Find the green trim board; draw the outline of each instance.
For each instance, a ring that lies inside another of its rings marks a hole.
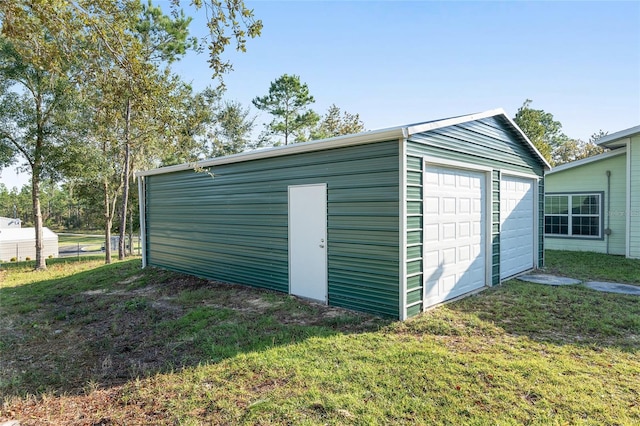
[[[496,285],[500,283],[500,262],[501,258],[500,247],[500,228],[501,224],[500,193],[501,185],[500,187],[501,172],[498,170],[492,170],[492,178],[491,195],[492,201],[491,216],[492,220],[491,235],[492,252],[491,275],[491,285]]]
[[[421,207],[423,202],[423,183],[424,161],[422,156],[406,155],[406,162],[407,166],[406,171],[407,176],[406,185],[407,221],[406,265],[407,281],[412,283],[406,286],[406,298],[405,315],[408,317],[420,312],[423,310],[422,302],[424,297],[424,277],[422,264],[423,260],[423,212]],[[420,206],[420,209],[412,211],[409,208],[409,203]]]
[[[544,268],[545,241],[544,234],[544,218],[545,184],[546,186],[545,179],[544,177],[539,179],[538,184],[538,268]]]

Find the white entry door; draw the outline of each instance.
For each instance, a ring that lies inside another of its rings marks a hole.
[[[484,286],[486,279],[486,178],[485,173],[461,169],[440,167],[427,165],[424,182],[424,249],[425,305],[428,306],[451,299]]]
[[[500,191],[501,209],[500,254],[500,278],[504,279],[533,268],[535,263],[534,250],[535,226],[534,222],[535,216],[534,190],[535,180],[527,178],[504,175],[501,179]]]
[[[289,285],[291,294],[327,303],[328,298],[327,281],[327,200],[326,184],[315,184],[313,185],[303,185],[289,186]]]

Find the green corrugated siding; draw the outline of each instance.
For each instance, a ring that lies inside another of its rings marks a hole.
[[[417,209],[416,204],[422,201],[422,190],[419,199],[415,198],[418,192],[411,187],[421,185],[423,157],[427,156],[433,158],[440,158],[494,169],[491,184],[492,210],[490,216],[492,223],[492,231],[491,240],[493,253],[489,254],[492,259],[491,277],[493,285],[500,282],[500,169],[524,173],[530,173],[541,176],[544,170],[542,165],[534,154],[520,140],[500,118],[491,117],[410,136],[406,144],[407,162],[407,210],[410,214],[407,220],[407,244],[411,245],[407,250],[407,272],[411,271],[414,275],[408,278],[407,306],[406,310],[407,318],[422,311],[422,304],[411,305],[410,297],[414,304],[418,286],[422,292],[422,270],[416,271],[418,247],[422,248],[422,211]],[[543,244],[540,240],[540,266],[542,266],[542,259]],[[539,207],[543,209],[543,201]],[[544,223],[541,218],[540,227]]]
[[[500,183],[501,175],[500,171],[494,170],[492,173],[492,230],[491,238],[492,253],[492,285],[496,285],[500,283],[500,228],[501,224],[500,209]]]
[[[422,310],[423,286],[422,260],[423,252],[423,234],[422,230],[423,224],[423,185],[423,161],[422,157],[416,156],[407,156],[407,197],[406,201],[407,219],[407,241],[406,270],[407,275],[406,312],[407,317],[414,315]]]
[[[407,317],[411,317],[416,315],[422,312],[422,305],[420,304],[416,304],[407,308]]]
[[[207,174],[185,171],[146,177],[148,264],[221,281],[243,284],[288,292],[288,185],[327,183],[327,232],[329,304],[398,318],[400,268],[399,261],[399,141],[390,141],[223,165],[212,168],[213,178]]]
[[[492,117],[413,135],[409,139],[407,150],[407,155],[426,155],[491,167],[495,169],[502,169],[525,173],[543,174],[543,165],[539,163],[536,157],[511,132],[501,120],[495,117]]]

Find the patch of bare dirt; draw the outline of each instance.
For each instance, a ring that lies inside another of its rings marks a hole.
[[[122,386],[116,386],[106,389],[96,389],[82,395],[65,395],[57,397],[49,396],[21,398],[16,398],[0,407],[0,421],[18,420],[22,426],[59,425],[79,426],[136,425],[167,424],[170,414],[160,410],[144,409],[134,404],[125,404],[121,402],[122,392]]]
[[[123,285],[127,285],[132,283],[136,281],[144,276],[143,274],[139,274],[127,278],[127,279],[121,281],[117,284]]]
[[[1,343],[10,345],[8,350],[2,347],[0,377],[5,395],[0,395],[0,422],[18,418],[22,425],[41,424],[94,425],[144,424],[164,423],[164,414],[138,410],[135,406],[122,406],[121,386],[132,379],[196,365],[204,360],[196,340],[158,325],[180,319],[194,307],[203,306],[233,310],[238,314],[232,321],[255,321],[267,314],[282,324],[327,326],[342,332],[353,332],[372,328],[379,319],[269,291],[246,286],[226,284],[178,274],[169,274],[151,285],[131,290],[117,287],[130,285],[141,278],[140,274],[121,281],[111,290],[100,289],[70,294],[61,294],[44,301],[38,309],[22,315],[0,315],[0,330],[3,334]],[[204,295],[205,299],[184,301],[185,292]]]

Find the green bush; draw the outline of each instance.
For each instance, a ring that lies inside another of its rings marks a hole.
[[[16,262],[17,260],[17,258],[16,257],[12,257],[10,260],[10,262]]]
[[[25,259],[26,261],[30,261],[31,259],[31,258],[27,256]]]

